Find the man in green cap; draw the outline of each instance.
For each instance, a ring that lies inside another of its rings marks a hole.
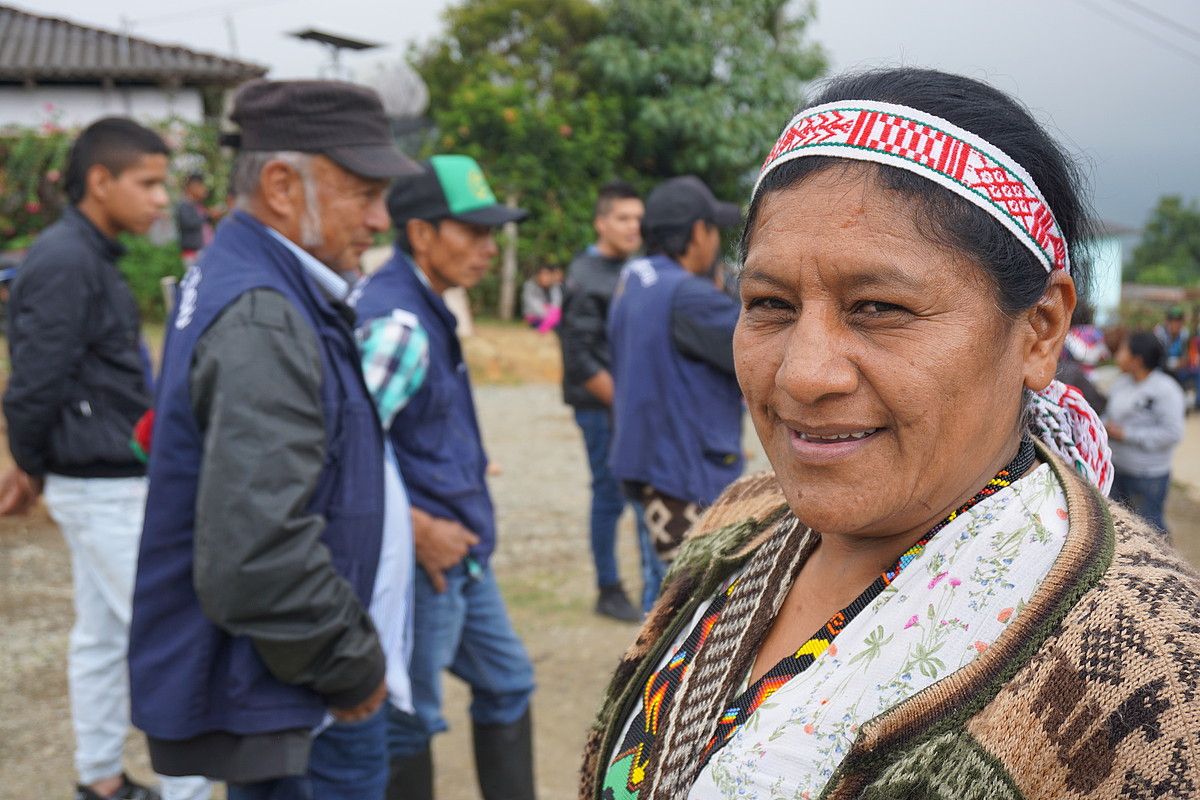
[[[493,233],[497,226],[523,219],[527,212],[498,204],[477,162],[464,155],[439,155],[422,165],[422,172],[398,179],[388,195],[388,209],[398,234],[393,258],[359,287],[354,300],[360,331],[369,332],[383,320],[403,317],[412,340],[428,339],[428,370],[408,369],[404,350],[391,345],[368,370],[398,370],[411,376],[388,433],[411,499],[416,559],[413,652],[410,668],[414,713],[389,708],[389,745],[392,762],[388,799],[423,800],[432,797],[431,737],[448,728],[442,714],[441,674],[448,669],[472,687],[475,761],[484,800],[530,800],[534,797],[530,705],[534,682],[531,662],[513,629],[489,563],[496,543],[494,508],[485,479],[487,463],[455,319],[441,296],[450,287],[474,287],[489,270],[498,252]]]

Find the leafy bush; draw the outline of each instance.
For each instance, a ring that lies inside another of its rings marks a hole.
[[[40,128],[10,130],[0,134],[0,242],[0,249],[20,249],[28,247],[39,232],[60,215],[66,199],[58,188],[72,139],[71,134],[49,121]]]
[[[12,127],[0,132],[0,250],[19,250],[27,248],[41,231],[59,217],[67,202],[62,182],[70,147],[78,131],[59,127],[52,108],[47,108],[50,119],[39,127],[27,128]],[[231,163],[219,145],[219,129],[216,123],[197,124],[178,119],[170,119],[154,125],[173,152],[169,190],[178,190],[187,175],[197,171],[204,175],[213,201],[219,203],[226,197]],[[163,319],[164,311],[160,282],[164,276],[180,277],[183,271],[180,250],[177,243],[157,244],[143,237],[122,236],[127,252],[118,265],[131,287],[144,318],[151,321]]]
[[[143,320],[152,321],[161,321],[165,315],[161,289],[161,280],[165,277],[180,278],[184,272],[180,248],[176,242],[158,246],[144,237],[122,236],[121,240],[127,251],[118,264],[135,297]]]

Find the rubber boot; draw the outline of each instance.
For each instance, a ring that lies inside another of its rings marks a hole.
[[[482,795],[485,800],[535,800],[531,712],[527,711],[518,721],[509,725],[485,725],[475,724],[473,733],[477,775]]]
[[[432,800],[434,795],[433,790],[433,767],[431,750],[427,748],[422,752],[409,756],[393,758],[390,763],[390,772],[386,796],[386,800]]]

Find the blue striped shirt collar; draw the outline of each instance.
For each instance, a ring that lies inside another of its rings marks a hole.
[[[269,233],[291,251],[296,257],[309,275],[329,296],[338,301],[345,302],[351,290],[349,284],[329,267],[325,265],[295,243],[285,237],[269,226],[264,226]]]

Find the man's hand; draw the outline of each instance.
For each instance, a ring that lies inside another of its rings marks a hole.
[[[417,561],[426,572],[436,592],[441,593],[446,589],[445,572],[463,560],[472,546],[479,543],[480,538],[456,521],[434,517],[423,511],[412,508],[414,542]]]
[[[376,713],[386,699],[388,694],[386,680],[383,680],[366,700],[351,708],[331,708],[330,712],[337,722],[349,723],[363,721]]]
[[[1121,442],[1125,437],[1124,427],[1114,422],[1107,422],[1105,425],[1109,440]]]
[[[26,513],[36,501],[43,488],[43,480],[39,478],[33,478],[18,467],[14,466],[0,476],[0,516],[17,515]]]
[[[584,382],[583,387],[597,399],[607,407],[611,407],[613,403],[614,391],[614,385],[611,373],[606,370],[601,370]]]

